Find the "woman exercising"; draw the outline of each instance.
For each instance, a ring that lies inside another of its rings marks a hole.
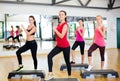
[[[82,57],[81,58],[81,62],[83,65],[84,61],[84,49],[85,45],[84,38],[85,28],[84,27],[84,23],[83,19],[79,19],[78,21],[79,25],[76,29],[76,33],[75,31],[76,36],[76,40],[73,45],[72,48],[71,55],[72,53],[72,59],[71,64],[75,64],[75,50],[79,45],[80,47],[81,55]]]
[[[13,38],[14,43],[15,45],[15,40],[16,38],[19,43],[20,48],[21,47],[20,36],[22,31],[19,26],[16,26],[17,30],[15,31],[16,35],[17,36]]]
[[[104,63],[105,57],[104,59],[105,47],[105,42],[104,38],[105,32],[105,28],[103,24],[102,17],[101,15],[97,15],[96,17],[97,25],[94,32],[93,44],[91,46],[88,51],[88,57],[89,65],[87,70],[89,71],[93,68],[92,63],[92,52],[96,50],[98,48],[99,48],[101,59],[101,69],[103,69]]]
[[[37,44],[34,37],[35,36],[36,28],[36,22],[34,16],[29,16],[29,25],[27,29],[26,30],[22,24],[22,27],[26,34],[26,41],[25,45],[24,45],[17,50],[16,53],[19,64],[19,66],[17,70],[15,71],[20,71],[23,67],[22,62],[22,58],[21,53],[22,53],[30,49],[32,54],[32,56],[34,63],[34,69],[37,70]]]
[[[6,41],[8,42],[9,45],[9,39],[12,38],[12,46],[14,43],[14,29],[12,25],[11,28],[10,35],[7,39],[6,37]]]
[[[54,27],[53,30],[55,32],[56,36],[56,40],[57,44],[49,54],[48,57],[48,65],[49,71],[47,79],[51,79],[54,78],[52,71],[53,63],[52,59],[53,59],[54,56],[61,52],[63,52],[64,58],[67,66],[68,76],[69,78],[71,74],[70,56],[70,45],[67,38],[68,29],[68,25],[66,21],[66,16],[67,18],[66,14],[67,15],[66,11],[62,10],[59,12],[59,17],[60,23],[56,26],[58,27]]]

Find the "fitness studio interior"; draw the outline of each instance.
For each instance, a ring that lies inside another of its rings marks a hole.
[[[0,0],[0,81],[120,81],[120,0]]]

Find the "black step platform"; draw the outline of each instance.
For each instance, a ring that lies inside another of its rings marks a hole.
[[[111,78],[118,78],[119,77],[118,72],[115,71],[111,69],[107,70],[90,70],[92,71],[81,70],[81,74],[79,74],[83,77],[81,78],[95,78],[95,75],[103,75],[104,77]]]
[[[3,48],[10,49],[12,46],[13,45],[3,45]]]
[[[3,45],[3,48],[9,49],[13,48],[16,49],[14,48],[19,48],[19,46],[11,45]]]
[[[81,68],[84,69],[88,68],[88,64],[71,64],[71,69],[79,69],[80,71]],[[67,69],[67,68],[66,64],[62,64],[60,68],[60,72],[61,71],[65,69]]]
[[[10,72],[8,75],[8,79],[12,79],[11,78],[16,76],[17,75],[36,75],[36,76],[41,78],[45,78],[45,74],[43,70],[21,70],[20,72],[14,71]]]
[[[76,78],[56,78],[55,79],[47,80],[44,81],[78,81],[78,79]]]

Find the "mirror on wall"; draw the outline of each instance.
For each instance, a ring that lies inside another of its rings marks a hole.
[[[44,15],[32,14],[35,17],[37,26],[37,32],[35,36],[36,38],[40,38],[40,40],[54,40],[54,33],[52,29],[53,27],[57,26],[58,22],[59,24],[58,16],[54,15]],[[9,31],[11,30],[11,26],[13,26],[16,31],[16,26],[19,26],[24,25],[27,29],[28,25],[28,18],[31,14],[3,14],[5,15],[0,15],[1,16],[0,19],[1,17],[0,22],[0,36],[1,40],[3,38],[5,38],[9,36]],[[86,30],[84,38],[87,40],[88,39],[92,39],[93,35],[94,35],[94,31],[96,23],[95,17],[75,16],[68,16],[67,19],[68,24],[69,28],[68,38],[71,39],[73,39],[75,35],[74,33],[76,29],[76,26],[78,26],[78,19],[81,18],[84,20],[84,26]],[[107,28],[107,18],[103,17],[103,23],[106,28]],[[23,33],[24,39],[25,37],[26,36],[24,32]],[[105,38],[107,38],[106,36],[108,35],[105,35]]]

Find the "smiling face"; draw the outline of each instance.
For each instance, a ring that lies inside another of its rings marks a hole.
[[[66,16],[66,12],[62,11],[59,12],[59,17],[60,21],[65,21]]]
[[[34,24],[34,19],[31,17],[29,17],[29,22],[31,25]]]
[[[98,24],[101,24],[102,22],[102,16],[98,15],[97,17],[96,15],[96,20]]]
[[[83,26],[83,22],[84,21],[80,20],[78,22],[80,26]]]

